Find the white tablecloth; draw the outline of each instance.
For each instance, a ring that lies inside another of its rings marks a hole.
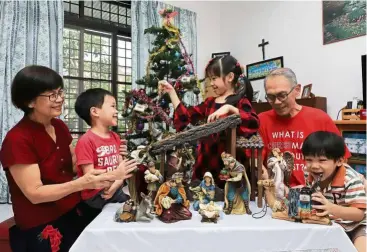
[[[260,219],[255,219],[248,215],[226,215],[222,213],[221,218],[217,224],[211,223],[201,223],[201,217],[197,212],[192,210],[193,216],[191,220],[168,224],[155,219],[150,223],[117,223],[112,220],[120,204],[110,204],[105,206],[102,212],[83,232],[72,247],[70,252],[136,252],[197,252],[266,252],[271,251],[324,252],[356,252],[353,245],[342,228],[336,224],[330,226],[296,223],[272,219],[269,207],[266,216]],[[253,212],[261,211],[256,206],[254,201],[249,205]]]

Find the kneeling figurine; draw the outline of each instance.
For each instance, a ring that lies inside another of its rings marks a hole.
[[[190,203],[187,199],[186,194],[184,188],[182,184],[183,173],[177,173],[179,172],[173,174],[171,178],[166,182],[161,185],[158,191],[154,202],[156,214],[160,220],[166,223],[171,223],[176,222],[182,220],[188,220],[192,218],[192,214],[189,210]]]

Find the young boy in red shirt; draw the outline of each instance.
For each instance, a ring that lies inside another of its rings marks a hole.
[[[91,127],[78,141],[75,149],[75,153],[77,161],[77,174],[81,176],[92,169],[103,169],[109,172],[115,170],[123,159],[119,153],[119,149],[121,142],[119,135],[109,130],[109,127],[117,125],[118,116],[118,112],[116,108],[116,101],[111,92],[99,88],[95,88],[84,91],[77,99],[75,105],[75,110],[79,117],[83,119]],[[81,192],[82,199],[90,206],[97,209],[102,209],[105,204],[109,203],[124,202],[130,198],[122,190],[124,180],[116,180],[109,188],[90,190],[85,190]],[[124,165],[133,166],[128,162]]]
[[[354,244],[358,251],[366,251],[366,218],[365,214],[366,208],[366,196],[363,179],[360,174],[348,165],[343,163],[345,152],[345,146],[343,138],[335,133],[324,131],[317,131],[309,135],[305,140],[302,147],[302,152],[305,158],[306,164],[306,168],[309,173],[308,181],[311,183],[321,176],[319,192],[312,194],[313,208],[318,210],[317,216],[329,216],[342,226]]]

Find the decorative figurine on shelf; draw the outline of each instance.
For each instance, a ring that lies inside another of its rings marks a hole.
[[[285,198],[285,185],[289,187],[289,181],[294,165],[294,154],[290,152],[286,151],[287,152],[282,153],[279,148],[273,148],[267,162],[268,170],[269,168],[274,176],[275,194],[276,198],[281,199]]]
[[[114,220],[117,222],[134,222],[136,219],[136,215],[137,211],[135,202],[131,199],[129,199],[124,203],[122,207],[118,209],[115,215]]]
[[[189,189],[195,193],[193,207],[195,211],[199,211],[199,205],[202,204],[207,204],[212,201],[214,200],[215,194],[215,189],[214,180],[212,175],[210,172],[206,172],[203,177],[203,179],[200,184],[200,185],[194,188],[190,187]]]
[[[202,218],[201,222],[210,222],[217,223],[218,220],[220,216],[220,212],[222,211],[222,207],[218,205],[217,205],[212,201],[208,202],[210,203],[204,204],[199,204],[199,213],[202,217]]]
[[[163,177],[160,172],[158,169],[157,171],[154,161],[149,161],[147,165],[148,169],[144,172],[144,177],[145,181],[148,185],[147,184],[147,189],[150,195],[151,195],[152,203],[153,205],[153,202],[160,184],[163,183]]]
[[[226,184],[225,183],[224,193],[225,199],[224,212],[227,214],[243,214],[245,213],[250,214],[252,213],[249,207],[249,197],[251,190],[251,186],[248,178],[246,172],[244,165],[239,162],[231,155],[227,153],[223,152],[221,155],[223,162],[225,166],[221,172],[220,179],[225,178]]]
[[[176,222],[182,220],[188,220],[192,218],[192,214],[189,210],[189,202],[187,199],[185,191],[182,183],[183,173],[175,173],[169,180],[161,185],[158,191],[154,201],[155,209],[157,215],[160,220],[166,223],[171,223]]]
[[[139,221],[144,222],[149,222],[154,219],[154,215],[152,214],[151,213],[153,209],[151,192],[147,195],[146,195],[143,193],[141,193],[141,197],[142,199],[138,207],[136,217],[136,221],[139,222]]]

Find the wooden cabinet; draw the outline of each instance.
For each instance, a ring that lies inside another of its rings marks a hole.
[[[298,104],[311,107],[320,109],[327,113],[327,101],[326,97],[316,97],[312,98],[308,98],[298,99],[296,100]],[[257,114],[261,113],[262,112],[267,111],[272,109],[270,104],[267,102],[262,102],[258,103],[254,102],[252,105]]]

